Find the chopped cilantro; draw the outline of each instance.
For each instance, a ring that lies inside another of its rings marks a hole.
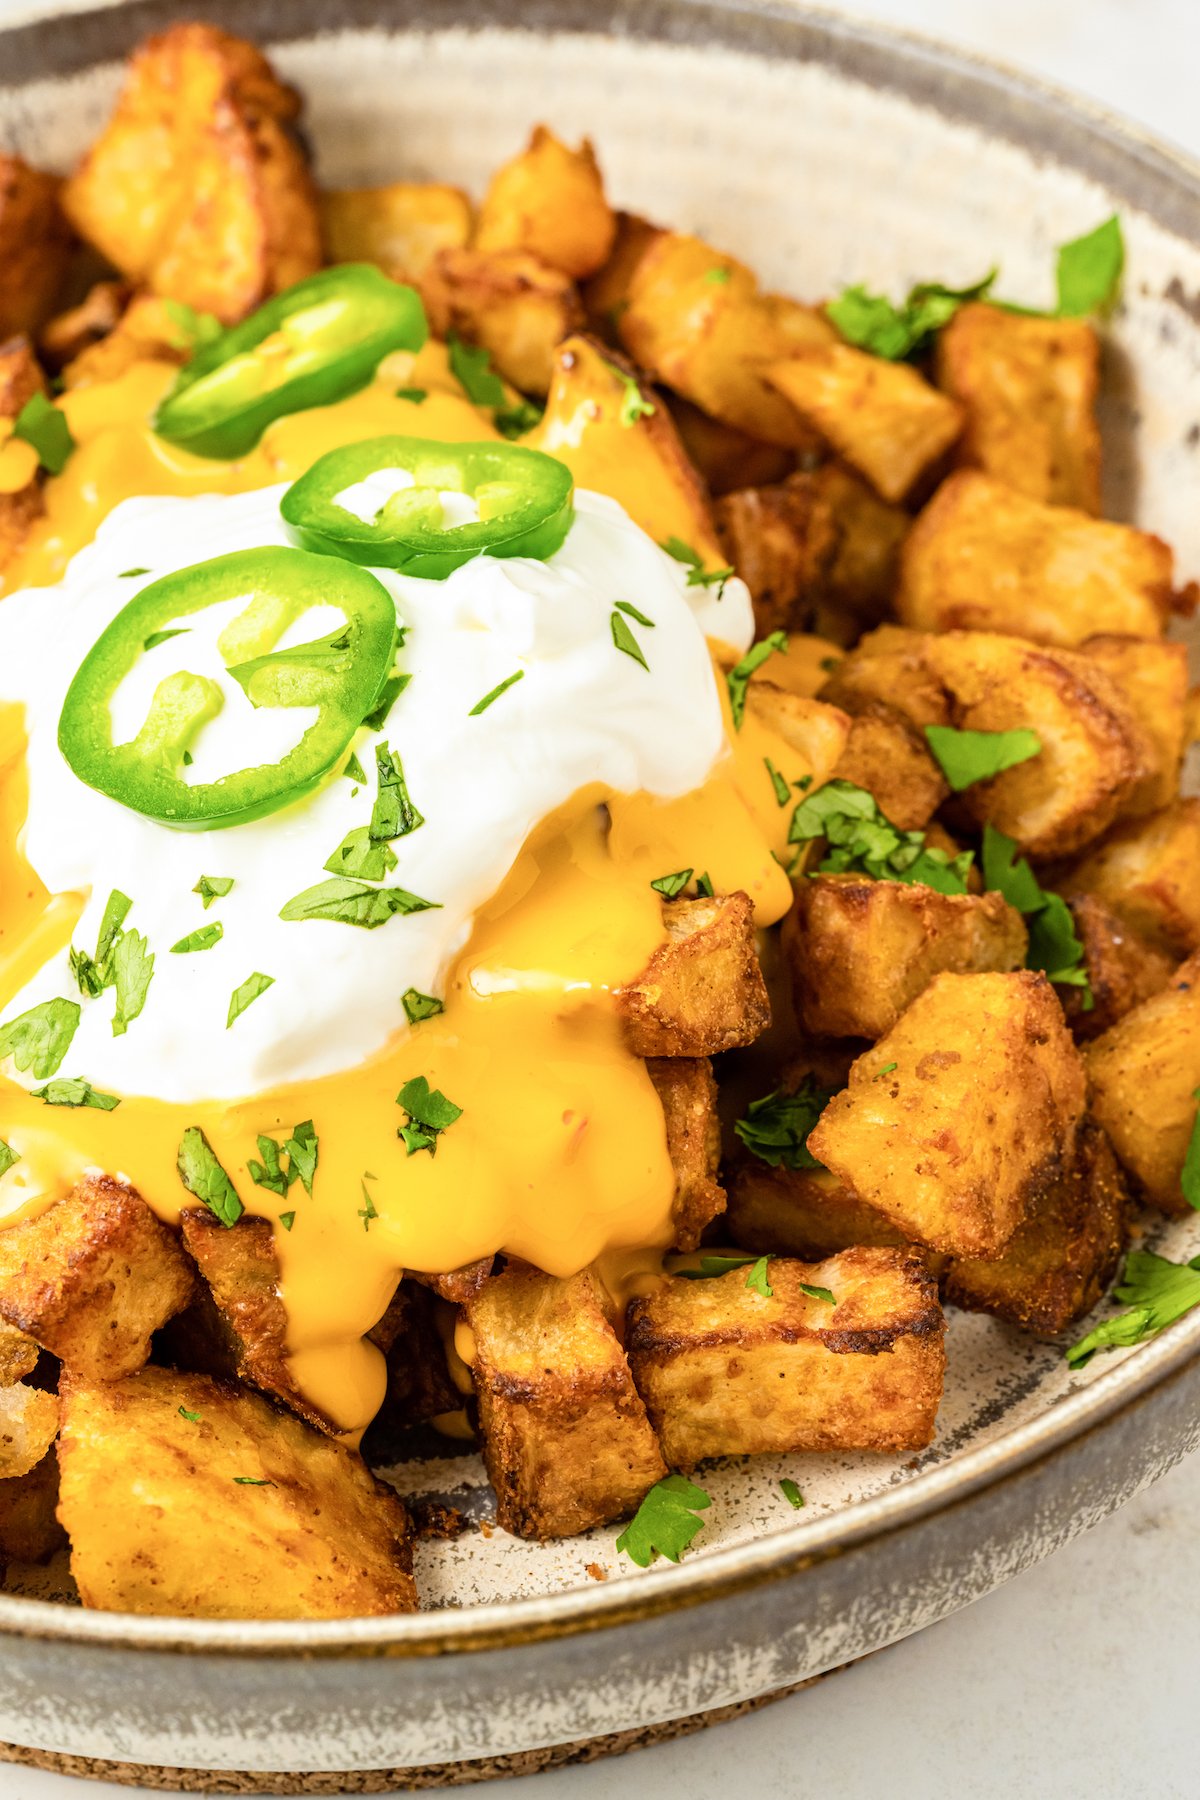
[[[20,1154],[13,1149],[5,1140],[0,1139],[0,1176],[4,1175],[17,1163],[21,1160]]]
[[[698,898],[714,898],[714,890],[711,876],[706,872],[697,878],[696,886]]]
[[[737,1121],[734,1128],[738,1139],[759,1159],[776,1168],[782,1166],[790,1170],[816,1169],[822,1166],[807,1148],[807,1139],[835,1091],[822,1088],[809,1074],[792,1094],[778,1089],[747,1106],[746,1115]]]
[[[37,453],[41,467],[52,475],[59,475],[75,449],[76,444],[64,413],[49,401],[43,393],[39,392],[32,395],[17,415],[12,428],[12,437],[29,444]]]
[[[171,341],[174,347],[182,350],[195,351],[213,342],[223,334],[224,328],[220,320],[210,312],[199,311],[186,303],[169,298],[164,301],[164,309],[174,328]]]
[[[295,1221],[296,1215],[295,1211],[289,1211],[279,1215],[279,1224],[286,1230],[290,1232],[293,1228]]]
[[[640,1567],[648,1567],[658,1553],[676,1564],[706,1522],[695,1515],[711,1506],[709,1493],[677,1474],[671,1474],[660,1481],[646,1494],[633,1518],[616,1540],[616,1548]]]
[[[274,978],[259,972],[254,972],[235,989],[230,999],[227,1015],[226,1029],[229,1029],[251,1004],[274,984]]]
[[[395,392],[395,396],[416,405],[422,404],[427,399],[427,390],[419,387],[400,387]]]
[[[675,560],[688,566],[687,586],[707,587],[717,585],[720,589],[718,600],[722,598],[725,584],[736,573],[732,565],[706,571],[703,564],[703,559],[695,549],[677,536],[672,535],[661,543],[660,547]]]
[[[928,846],[922,830],[903,831],[889,822],[868,791],[839,778],[805,794],[795,809],[789,830],[789,844],[804,844],[824,837],[829,852],[813,873],[862,873],[874,879],[924,884],[947,895],[961,895],[967,892],[966,877],[973,860],[972,852],[962,852],[953,857],[943,850]]]
[[[618,415],[620,426],[631,429],[641,418],[653,415],[657,410],[655,404],[645,398],[635,377],[611,362],[608,366],[621,382],[623,391]]]
[[[1042,889],[1026,859],[1015,860],[1016,843],[987,822],[984,828],[982,848],[982,871],[986,889],[996,891],[1025,917],[1030,939],[1025,966],[1043,971],[1052,982],[1081,988],[1083,1010],[1088,1011],[1095,1005],[1084,960],[1083,945],[1075,934],[1072,915],[1061,895]]]
[[[275,1482],[269,1479],[244,1476],[237,1476],[232,1478],[235,1484],[239,1485],[268,1486],[276,1486]]]
[[[769,1256],[764,1255],[756,1260],[746,1276],[745,1286],[763,1298],[772,1298],[774,1291],[768,1280]]]
[[[376,843],[371,840],[369,827],[364,825],[352,829],[324,865],[325,869],[334,874],[369,882],[381,882],[397,864],[396,856],[387,843]]]
[[[727,679],[733,723],[736,729],[740,729],[743,721],[747,692],[751,677],[773,654],[786,652],[788,643],[787,634],[782,631],[774,631],[766,638],[755,643],[728,674]]]
[[[960,730],[947,726],[927,725],[924,732],[930,749],[954,793],[958,793],[980,781],[987,780],[1039,754],[1043,744],[1037,733],[1025,728],[995,732]]]
[[[706,1254],[701,1257],[696,1268],[681,1268],[674,1272],[682,1278],[694,1280],[719,1278],[733,1270],[757,1265],[760,1259],[752,1255],[732,1254],[734,1255]]]
[[[200,896],[205,910],[207,910],[215,899],[227,896],[234,886],[233,878],[202,875],[192,892]]]
[[[113,951],[119,939],[124,921],[132,907],[132,900],[118,890],[112,890],[103,915],[94,959],[72,947],[69,958],[71,968],[81,992],[95,999],[114,979],[112,964]]]
[[[770,758],[764,757],[764,764],[772,783],[777,802],[781,808],[789,804],[791,797],[791,791],[788,783],[775,767]]]
[[[649,666],[642,650],[621,612],[614,609],[610,622],[612,640],[615,647],[641,665],[648,672]]]
[[[136,578],[151,572],[147,567],[133,567],[120,572],[118,578],[123,579]]]
[[[256,1139],[261,1160],[252,1158],[248,1160],[247,1168],[253,1182],[257,1185],[282,1197],[286,1196],[294,1176],[282,1166],[280,1144],[268,1135],[261,1135]]]
[[[421,993],[414,987],[409,987],[402,996],[402,1005],[409,1024],[414,1025],[443,1012],[444,1004],[440,999]]]
[[[342,878],[333,878],[304,891],[288,902],[280,911],[280,918],[289,922],[323,920],[342,923],[366,929],[376,929],[386,924],[392,917],[440,908],[440,904],[425,900],[402,888],[372,888],[360,882]]]
[[[732,272],[730,268],[723,266],[714,266],[705,273],[703,280],[708,285],[726,285],[731,281]]]
[[[184,937],[171,947],[171,954],[185,954],[201,952],[211,948],[223,938],[223,925],[218,921],[201,927]]]
[[[366,784],[366,774],[356,753],[352,751],[350,756],[342,771],[344,777],[361,786]]]
[[[824,308],[827,315],[846,342],[887,360],[901,360],[919,353],[965,302],[986,297],[998,275],[998,268],[994,268],[978,282],[957,290],[935,282],[914,285],[899,306],[861,285],[850,286]]]
[[[810,1298],[834,1306],[836,1302],[833,1292],[827,1287],[804,1283],[798,1283],[800,1291]]]
[[[513,673],[492,689],[470,709],[468,716],[473,717],[481,715],[503,694],[518,682],[524,678],[525,670],[521,669]]]
[[[785,1498],[794,1509],[798,1509],[804,1506],[805,1502],[801,1491],[797,1484],[792,1478],[786,1477],[780,1479],[779,1486]]]
[[[45,1087],[33,1090],[32,1098],[41,1099],[49,1106],[76,1108],[84,1107],[105,1111],[113,1111],[121,1104],[119,1098],[96,1090],[89,1081],[79,1078],[59,1078],[49,1082]]]
[[[894,1061],[881,1067],[872,1078],[874,1080],[879,1080],[896,1070],[898,1063]]]
[[[375,751],[378,789],[369,826],[369,835],[372,842],[384,843],[409,834],[424,824],[424,817],[414,805],[408,791],[400,758],[387,744],[378,744]]]
[[[417,1076],[406,1082],[397,1096],[397,1104],[408,1114],[408,1122],[396,1133],[404,1143],[409,1157],[424,1149],[435,1155],[439,1136],[461,1116],[462,1110],[437,1089],[431,1089],[425,1076]]]
[[[364,727],[373,731],[381,731],[384,727],[396,700],[409,684],[412,677],[407,673],[397,673],[390,676],[385,680],[375,707],[366,716],[363,721]],[[365,780],[365,774],[354,778]]]
[[[364,1231],[369,1231],[370,1223],[379,1216],[372,1197],[367,1189],[365,1179],[361,1183],[361,1189],[364,1201],[364,1207],[358,1211],[358,1216],[363,1219]]]
[[[1073,1368],[1083,1367],[1098,1350],[1128,1347],[1147,1340],[1200,1304],[1200,1256],[1180,1265],[1149,1251],[1135,1250],[1128,1253],[1121,1281],[1114,1290],[1114,1298],[1131,1309],[1101,1323],[1067,1351],[1067,1363]]]
[[[649,618],[630,602],[618,600],[615,604],[617,610],[625,614],[643,627],[650,628],[655,628],[655,621]]]
[[[77,1002],[56,998],[36,1005],[0,1027],[0,1060],[11,1057],[18,1072],[31,1073],[36,1079],[45,1080],[55,1075],[65,1057],[80,1021],[81,1009]]]
[[[694,870],[689,868],[651,880],[650,886],[668,900],[676,899],[683,891],[692,878]]]
[[[311,1119],[294,1125],[291,1137],[284,1143],[284,1149],[289,1157],[291,1178],[298,1176],[307,1194],[312,1197],[314,1179],[319,1157],[319,1141]]]
[[[113,1036],[123,1035],[129,1025],[143,1009],[154,970],[155,956],[149,952],[146,938],[133,929],[122,932],[112,951],[112,973],[116,994],[116,1004],[112,1025]]]
[[[507,398],[503,382],[492,369],[490,353],[486,348],[467,345],[452,331],[447,338],[450,369],[471,402],[477,406],[493,408],[505,406]]]
[[[534,429],[542,420],[544,409],[532,401],[522,398],[511,404],[497,407],[493,414],[493,423],[501,435],[509,439],[515,439]]]
[[[1058,250],[1056,267],[1057,311],[1059,317],[1084,317],[1110,310],[1117,296],[1124,265],[1124,241],[1119,216],[1113,215],[1090,232],[1064,244]]]
[[[177,1167],[184,1187],[207,1207],[228,1228],[234,1227],[244,1210],[236,1190],[214,1152],[204,1132],[198,1126],[185,1129],[178,1152]]]

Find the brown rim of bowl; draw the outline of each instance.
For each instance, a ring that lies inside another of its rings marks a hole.
[[[792,5],[720,0],[521,0],[521,19],[511,18],[511,0],[337,0],[337,22],[331,27],[327,0],[217,0],[181,5],[171,0],[123,0],[121,4],[59,18],[42,19],[0,31],[0,94],[39,79],[70,76],[122,57],[144,36],[182,17],[198,16],[269,45],[370,27],[431,33],[455,27],[563,34],[605,34],[679,44],[705,44],[797,62],[816,62],[871,87],[887,89],[1084,174],[1183,239],[1200,240],[1200,165],[1103,109],[1026,75],[922,38]],[[1191,1363],[1200,1351],[1200,1311],[1084,1382],[1049,1410],[999,1438],[846,1508],[716,1552],[649,1581],[626,1579],[566,1592],[435,1612],[322,1622],[207,1621],[90,1611],[0,1594],[0,1633],[89,1646],[259,1657],[428,1657],[546,1640],[652,1617],[796,1574],[806,1566],[912,1524],[1048,1456],[1128,1408]]]

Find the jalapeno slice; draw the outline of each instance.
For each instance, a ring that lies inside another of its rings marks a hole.
[[[384,355],[397,349],[420,350],[429,333],[423,307],[416,290],[393,281],[369,264],[346,264],[315,274],[274,297],[250,316],[203,347],[183,369],[156,412],[153,429],[165,439],[203,457],[228,460],[249,452],[272,421],[286,414],[337,401],[367,385]]]
[[[225,555],[166,576],[141,590],[101,635],[71,682],[60,718],[58,743],[66,760],[80,780],[128,807],[173,827],[207,831],[264,817],[311,791],[335,764],[375,702],[392,665],[397,638],[395,603],[380,582],[363,568],[296,549],[267,547]],[[317,708],[317,718],[280,761],[231,771],[214,780],[190,782],[185,778],[191,743],[226,701],[220,683],[206,676],[179,670],[157,685],[146,719],[133,739],[114,744],[111,701],[155,635],[208,608],[240,599],[247,603],[215,640],[222,660],[253,706]],[[273,647],[285,632],[315,605],[334,606],[346,622],[324,638],[278,652]]]
[[[564,463],[541,452],[511,444],[485,443],[449,444],[403,436],[385,436],[329,452],[285,492],[280,513],[301,544],[363,564],[391,568],[430,579],[443,579],[476,556],[547,558],[562,545],[574,517],[572,476]],[[473,518],[455,523],[454,496],[463,496]]]

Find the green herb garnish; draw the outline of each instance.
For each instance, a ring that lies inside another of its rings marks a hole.
[[[396,673],[386,679],[380,692],[380,696],[374,708],[363,720],[364,727],[373,731],[380,731],[384,728],[395,702],[411,682],[411,676],[407,673]]]
[[[787,634],[782,631],[774,631],[766,638],[755,643],[742,659],[729,671],[727,679],[733,723],[736,729],[740,729],[743,721],[748,687],[751,677],[773,654],[786,652],[788,644]]]
[[[1124,267],[1125,254],[1123,235],[1119,217],[1114,215],[1089,232],[1059,247],[1056,264],[1057,312],[1059,317],[1084,317],[1108,311],[1116,300]]]
[[[777,803],[781,808],[789,804],[791,797],[791,790],[787,781],[774,766],[770,758],[763,757],[764,765],[772,783]]]
[[[227,1015],[226,1030],[239,1018],[252,1003],[274,985],[275,978],[255,971],[235,989],[230,999]]]
[[[430,1088],[425,1076],[417,1076],[406,1082],[397,1096],[397,1103],[408,1114],[408,1122],[398,1130],[397,1134],[405,1144],[409,1156],[423,1150],[435,1155],[439,1136],[462,1116],[462,1111],[439,1090]]]
[[[208,950],[223,938],[223,925],[218,921],[199,928],[186,936],[171,947],[171,954],[188,954]]]
[[[691,880],[694,872],[691,867],[650,881],[651,887],[666,899],[673,900],[681,894]]]
[[[779,1486],[784,1496],[795,1510],[803,1507],[805,1503],[802,1493],[797,1484],[792,1478],[785,1477],[780,1479]]]
[[[18,1072],[33,1074],[35,1079],[46,1080],[56,1074],[70,1046],[81,1017],[81,1008],[77,1002],[56,998],[37,1005],[0,1027],[0,1060],[11,1057]]]
[[[620,651],[633,659],[649,672],[649,666],[643,652],[621,612],[614,609],[611,615],[610,625],[613,644]]]
[[[33,1090],[32,1098],[43,1100],[47,1105],[60,1107],[79,1108],[83,1107],[112,1112],[120,1103],[119,1097],[97,1091],[89,1081],[79,1078],[59,1078],[49,1082],[45,1087]]]
[[[400,757],[384,744],[379,744],[375,750],[378,788],[369,826],[369,836],[374,843],[384,843],[409,834],[424,824],[424,817],[414,805],[408,792]]]
[[[280,918],[289,922],[320,920],[343,923],[366,929],[376,929],[386,924],[392,917],[440,908],[440,904],[423,899],[402,888],[373,888],[349,879],[333,878],[304,891],[292,899],[281,909]]]
[[[12,437],[29,444],[37,453],[41,467],[52,475],[59,475],[77,446],[64,413],[39,392],[31,396],[17,415],[12,428]]]
[[[980,781],[987,780],[1038,755],[1042,749],[1042,741],[1036,732],[1025,728],[994,732],[963,730],[937,725],[925,726],[925,735],[931,751],[953,792],[958,793]]]
[[[479,716],[489,708],[499,697],[523,678],[526,671],[522,669],[510,675],[491,690],[471,708],[467,716],[472,717]]]
[[[371,838],[369,827],[364,825],[352,829],[323,866],[331,873],[369,882],[381,882],[397,864],[396,855],[386,843],[374,843]]]
[[[422,993],[411,986],[402,996],[402,1005],[409,1024],[414,1025],[443,1012],[444,1004],[440,999]]]
[[[985,823],[982,847],[982,871],[986,889],[999,892],[1006,901],[1025,916],[1030,939],[1025,966],[1043,971],[1052,982],[1081,988],[1083,1010],[1090,1011],[1094,1005],[1081,942],[1076,936],[1071,912],[1061,895],[1042,889],[1026,859],[1015,860],[1017,844],[989,823]]]
[[[242,1215],[244,1209],[236,1190],[214,1152],[205,1134],[200,1128],[190,1127],[184,1132],[178,1152],[177,1165],[181,1180],[187,1191],[200,1201],[228,1228],[232,1228]]]
[[[1127,1255],[1121,1281],[1114,1290],[1114,1298],[1131,1309],[1100,1324],[1067,1351],[1067,1363],[1073,1368],[1083,1367],[1097,1351],[1141,1344],[1200,1304],[1200,1256],[1180,1265],[1149,1251],[1133,1250]]]
[[[0,1138],[0,1177],[7,1173],[13,1166],[21,1160],[20,1154],[16,1151],[4,1140]]]
[[[936,283],[915,284],[899,306],[861,285],[850,286],[824,308],[828,317],[847,343],[893,362],[917,355],[966,302],[986,297],[1000,271],[995,267],[979,281],[959,290]]]
[[[205,910],[207,910],[215,899],[227,896],[234,886],[233,878],[202,875],[192,892],[200,896]]]
[[[706,1523],[695,1515],[711,1506],[709,1493],[677,1474],[670,1474],[650,1489],[633,1518],[616,1540],[616,1548],[640,1567],[648,1567],[657,1553],[676,1563]]]
[[[824,837],[829,852],[813,873],[864,873],[872,879],[924,884],[950,896],[967,893],[966,877],[973,860],[972,852],[964,851],[953,857],[943,850],[927,846],[923,831],[903,831],[889,822],[869,792],[843,780],[835,780],[807,793],[798,803],[789,828],[789,843],[804,844]]]
[[[379,1216],[373,1200],[363,1179],[361,1183],[361,1189],[364,1201],[364,1207],[358,1211],[357,1215],[364,1220],[364,1231],[369,1231],[370,1223]]]
[[[808,1075],[792,1094],[777,1090],[749,1104],[745,1116],[737,1121],[734,1128],[739,1139],[754,1155],[772,1167],[784,1167],[794,1172],[804,1169],[818,1169],[822,1166],[807,1148],[807,1139],[834,1093],[820,1086],[812,1075]]]

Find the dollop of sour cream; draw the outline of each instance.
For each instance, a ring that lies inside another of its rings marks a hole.
[[[720,591],[698,585],[608,498],[582,491],[567,541],[548,561],[478,557],[441,582],[373,571],[393,596],[406,637],[397,662],[411,677],[380,732],[359,731],[354,747],[367,781],[332,775],[316,793],[260,821],[211,832],[182,831],[154,822],[80,783],[57,748],[58,719],[67,688],[89,647],[144,583],[226,552],[287,543],[276,488],[234,497],[134,499],[118,506],[57,588],[22,590],[0,603],[0,698],[25,706],[30,807],[21,848],[47,889],[89,896],[72,941],[92,954],[109,894],[117,888],[134,902],[125,925],[145,935],[156,962],[144,1009],[122,1036],[112,1035],[113,991],[88,1002],[61,1073],[84,1075],[100,1089],[176,1102],[238,1098],[356,1067],[382,1049],[405,1025],[399,997],[410,987],[436,996],[479,908],[496,893],[533,828],[588,784],[671,799],[700,787],[727,751],[708,637],[742,651],[753,637],[749,593],[733,578]],[[193,779],[204,780],[283,754],[309,722],[303,713],[254,709],[224,667],[215,641],[231,610],[215,608],[142,656],[113,701],[116,741],[136,733],[158,681],[182,668],[218,681],[225,705],[194,743]],[[375,793],[375,744],[397,752],[423,825],[391,845],[398,863],[385,880],[436,904],[436,909],[394,917],[375,931],[322,920],[283,922],[280,911],[292,897],[330,877],[324,865],[351,830],[368,825]],[[6,1019],[55,996],[80,999],[65,950],[45,964],[5,1010]],[[296,623],[282,643],[310,642],[341,619],[318,607]],[[224,936],[205,952],[173,955],[171,947],[204,924],[220,920]],[[273,983],[228,1027],[230,995],[253,974]],[[232,879],[232,889],[207,912],[193,890],[202,875]],[[629,629],[648,667],[614,643],[614,616]],[[522,678],[474,717],[477,702],[519,671]],[[624,601],[651,623],[617,611]]]

